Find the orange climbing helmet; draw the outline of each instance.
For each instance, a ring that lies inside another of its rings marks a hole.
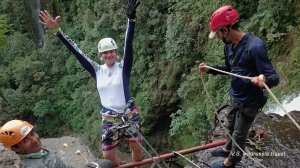
[[[17,144],[24,139],[27,135],[33,128],[33,126],[29,123],[25,121],[19,120],[12,120],[4,124],[0,129],[0,142],[3,143],[4,146],[8,148],[12,146]]]
[[[217,30],[223,27],[230,25],[232,25],[237,22],[240,16],[238,12],[230,5],[225,5],[216,10],[211,16],[209,21],[209,25],[211,33],[210,32],[209,38],[213,38],[215,35]]]

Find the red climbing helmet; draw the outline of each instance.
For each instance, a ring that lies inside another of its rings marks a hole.
[[[238,12],[230,5],[225,5],[216,10],[211,16],[209,22],[210,29],[211,33],[210,32],[209,38],[213,38],[215,35],[217,30],[225,26],[234,24],[238,20],[240,16]]]

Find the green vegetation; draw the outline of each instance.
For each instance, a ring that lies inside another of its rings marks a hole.
[[[1,15],[0,16],[0,48],[6,44],[7,36],[5,34],[9,32],[9,26],[10,26],[7,22],[6,17],[7,16],[3,14]]]
[[[212,11],[224,3],[230,3],[240,11],[242,16],[242,29],[260,37],[265,40],[269,49],[269,55],[282,80],[280,86],[274,89],[277,96],[296,92],[300,87],[298,80],[300,76],[300,11],[300,5],[299,0],[280,0],[276,1],[262,0],[224,0],[220,1],[212,0],[168,0],[162,1],[148,0],[142,2],[138,9],[134,45],[134,65],[132,74],[131,87],[132,93],[136,97],[143,119],[143,132],[147,137],[158,136],[157,131],[162,130],[169,133],[169,137],[151,138],[152,143],[162,149],[162,145],[154,141],[161,141],[164,145],[176,143],[176,147],[181,148],[198,144],[205,140],[213,118],[213,106],[207,98],[197,67],[200,62],[204,61],[209,65],[223,62],[223,44],[216,40],[208,40],[208,19]],[[86,143],[96,148],[100,138],[98,134],[101,122],[99,100],[94,81],[71,54],[51,32],[45,29],[44,43],[42,47],[37,47],[32,36],[37,30],[30,28],[27,8],[23,0],[1,0],[0,8],[0,121],[5,121],[12,118],[20,118],[28,120],[39,126],[37,130],[41,136],[58,136],[71,132],[81,134]],[[62,15],[61,27],[80,47],[84,52],[97,62],[101,63],[97,51],[98,39],[109,36],[114,38],[120,47],[119,55],[122,55],[126,24],[126,17],[121,7],[128,1],[86,0],[48,0],[43,2],[42,7],[49,10],[54,15]],[[228,99],[229,81],[227,77],[203,75],[205,85],[213,99],[214,105],[219,108]]]

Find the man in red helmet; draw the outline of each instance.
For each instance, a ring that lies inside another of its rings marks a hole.
[[[25,121],[19,120],[12,120],[4,124],[0,129],[0,142],[6,147],[17,153],[21,160],[20,164],[20,168],[74,168],[71,166],[65,165],[60,158],[53,153],[43,148],[42,147],[40,139],[37,133],[33,129],[33,125]],[[95,162],[92,162],[85,165],[84,168],[100,168],[112,168],[112,162],[108,160],[104,159],[100,159]]]
[[[266,102],[266,96],[264,93],[264,83],[266,83],[270,88],[279,84],[279,78],[268,57],[267,49],[263,41],[258,37],[253,36],[249,33],[245,33],[239,29],[238,23],[240,15],[231,5],[225,5],[215,11],[210,18],[209,23],[211,33],[210,33],[209,38],[216,36],[225,43],[224,49],[225,61],[225,65],[218,66],[214,66],[214,68],[240,75],[252,77],[252,80],[231,76],[230,98],[228,104],[226,126],[229,133],[241,148],[244,149],[248,132],[256,116]],[[243,153],[232,140],[228,135],[227,142],[224,148],[218,148],[212,152],[212,156],[223,156],[227,157],[223,162],[212,165],[213,168],[234,167],[242,159]],[[204,73],[214,74],[222,74],[205,66],[205,62],[199,65],[199,70]]]

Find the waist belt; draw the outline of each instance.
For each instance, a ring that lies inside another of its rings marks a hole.
[[[128,116],[138,113],[138,110],[136,108],[132,110],[131,110],[128,112],[122,113],[118,113],[110,109],[108,109],[104,107],[103,108],[101,111],[102,118],[113,118],[120,117],[126,115]]]
[[[117,112],[111,109],[104,107],[102,108],[101,112],[102,118],[112,118],[121,117],[125,115],[129,116],[134,114],[138,113],[137,106],[136,106],[134,98],[131,98],[127,103],[125,108],[124,108],[123,112]]]

